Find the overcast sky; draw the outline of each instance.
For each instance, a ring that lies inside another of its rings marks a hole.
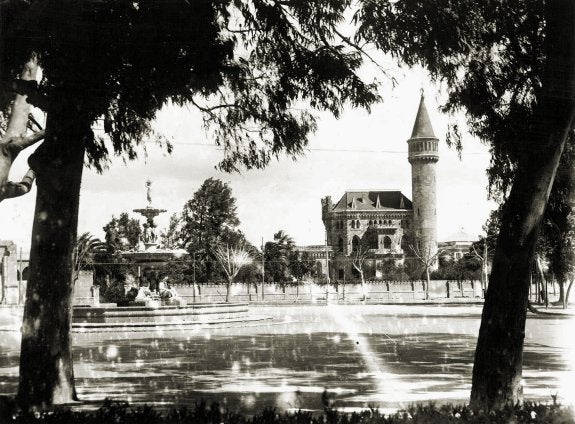
[[[269,241],[280,228],[292,236],[298,245],[322,244],[324,239],[320,199],[329,194],[336,203],[346,190],[378,190],[399,189],[411,199],[410,165],[407,160],[407,140],[410,136],[419,102],[421,86],[425,87],[427,107],[436,135],[440,140],[440,159],[437,165],[437,207],[439,240],[444,240],[461,228],[473,236],[481,234],[481,228],[494,204],[487,201],[487,181],[485,170],[490,160],[487,148],[469,136],[464,137],[463,159],[459,160],[455,151],[447,147],[445,140],[448,118],[437,111],[441,100],[440,88],[422,82],[421,73],[406,71],[395,88],[382,87],[383,103],[373,108],[370,115],[366,111],[350,109],[338,120],[321,113],[317,132],[311,138],[306,155],[295,162],[285,156],[271,163],[265,170],[244,171],[240,174],[225,174],[214,168],[224,153],[215,147],[202,128],[200,116],[193,108],[168,107],[159,113],[155,127],[174,143],[174,152],[170,155],[154,146],[149,148],[147,157],[125,164],[120,158],[115,158],[110,169],[101,175],[85,168],[81,196],[79,233],[88,231],[103,239],[102,227],[115,215],[146,205],[145,181],[149,178],[153,181],[152,192],[154,205],[169,210],[157,219],[160,229],[166,225],[170,214],[181,211],[184,204],[208,177],[216,177],[229,183],[236,198],[241,229],[252,243],[259,245],[262,237]],[[25,252],[29,249],[35,190],[25,196],[0,203],[1,239],[14,240]],[[21,155],[13,168],[13,179],[19,179],[26,169],[26,155]]]

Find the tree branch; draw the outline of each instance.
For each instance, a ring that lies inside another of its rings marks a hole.
[[[34,80],[29,80],[17,79],[12,81],[11,86],[14,91],[18,94],[27,96],[26,100],[28,103],[41,109],[44,111],[49,111],[49,101],[48,97],[41,93],[38,88],[38,83]]]
[[[5,144],[8,149],[14,157],[21,151],[30,146],[45,138],[45,130],[41,130],[29,136],[25,137],[26,136],[13,137],[2,141],[2,144]]]
[[[21,181],[17,183],[11,181],[7,181],[4,185],[0,191],[0,202],[6,199],[18,197],[23,195],[29,192],[32,186],[32,184],[35,178],[35,175],[33,170],[30,168]]]

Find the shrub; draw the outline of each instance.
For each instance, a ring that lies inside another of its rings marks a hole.
[[[246,417],[223,409],[216,403],[209,406],[202,402],[198,404],[192,409],[185,408],[173,409],[166,413],[162,413],[150,406],[130,407],[128,403],[106,400],[97,411],[73,411],[69,409],[59,408],[49,412],[37,413],[21,413],[12,415],[11,422],[17,424],[31,423],[46,424],[72,424],[76,423],[101,424],[107,423],[128,424],[263,424],[418,424],[432,424],[473,423],[477,424],[504,423],[531,423],[560,424],[575,423],[573,407],[565,407],[556,403],[550,404],[527,402],[521,406],[510,406],[498,411],[487,412],[470,410],[467,406],[445,405],[438,407],[434,404],[416,405],[387,416],[381,413],[375,408],[349,414],[340,412],[334,409],[326,408],[322,414],[315,414],[305,411],[300,411],[293,413],[279,413],[275,409],[267,408],[252,417]]]

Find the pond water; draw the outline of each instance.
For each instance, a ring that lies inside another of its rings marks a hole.
[[[267,316],[270,320],[248,323],[225,329],[210,328],[151,332],[88,333],[74,335],[75,372],[78,392],[83,400],[96,401],[107,397],[159,405],[191,405],[202,400],[209,402],[216,401],[232,410],[250,414],[268,405],[282,410],[301,409],[321,410],[326,401],[344,410],[375,406],[385,410],[400,408],[411,403],[434,400],[440,403],[467,401],[470,392],[472,364],[481,311],[479,306],[330,305],[324,306],[251,307],[251,314]],[[530,315],[527,323],[524,362],[524,391],[526,398],[551,401],[551,395],[557,394],[568,403],[575,401],[575,391],[571,387],[575,377],[574,317],[536,317]],[[17,387],[19,344],[16,332],[0,332],[0,394],[14,394]]]

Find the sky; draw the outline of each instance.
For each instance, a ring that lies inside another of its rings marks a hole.
[[[474,237],[482,233],[482,226],[495,204],[487,199],[487,179],[485,171],[490,158],[487,148],[471,136],[464,134],[462,159],[445,144],[448,118],[438,110],[442,100],[442,88],[428,82],[421,72],[403,70],[396,74],[397,85],[383,84],[381,92],[384,101],[372,108],[371,112],[348,108],[339,119],[319,112],[318,130],[311,137],[305,156],[295,161],[284,155],[263,170],[252,170],[229,174],[214,169],[223,156],[203,128],[200,114],[192,108],[169,106],[159,112],[154,127],[175,145],[171,155],[151,143],[138,160],[125,163],[121,158],[114,158],[109,169],[102,174],[85,168],[81,193],[78,233],[89,232],[103,240],[104,236],[102,228],[111,218],[125,211],[138,218],[131,210],[147,206],[145,181],[151,179],[153,205],[168,210],[157,218],[158,229],[165,228],[171,213],[178,213],[206,178],[215,177],[230,184],[236,201],[240,227],[250,242],[260,246],[262,238],[270,241],[276,231],[282,230],[294,238],[298,245],[324,244],[324,230],[321,218],[321,198],[330,195],[335,203],[348,190],[400,190],[411,199],[410,165],[407,160],[407,140],[410,136],[419,103],[421,88],[425,90],[425,101],[435,133],[440,142],[437,170],[437,206],[438,240],[444,241],[461,229]],[[31,193],[16,199],[4,200],[0,205],[0,240],[12,240],[25,251],[29,250],[36,188]],[[24,152],[13,165],[12,180],[20,179],[27,169],[26,157],[31,152]]]

